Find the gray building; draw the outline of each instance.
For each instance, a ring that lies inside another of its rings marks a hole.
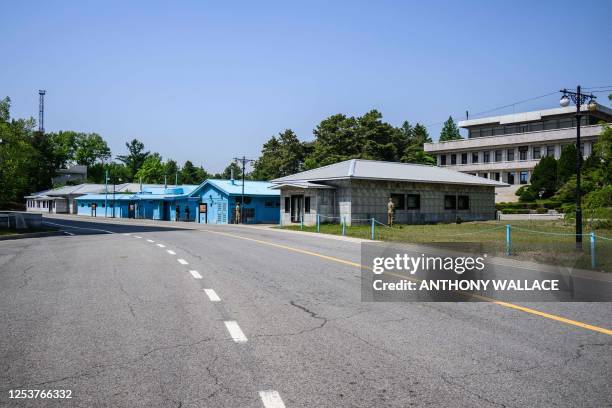
[[[75,182],[84,183],[87,179],[87,166],[83,165],[73,165],[65,169],[61,169],[57,170],[57,176],[52,178],[52,184],[55,185],[60,184],[77,183]]]
[[[543,156],[553,156],[558,159],[564,146],[575,142],[576,134],[575,106],[557,108],[460,121],[458,126],[468,130],[467,139],[425,144],[424,150],[437,158],[437,165],[485,178],[497,180],[509,184],[509,188],[498,189],[496,201],[517,201],[516,190],[522,185],[529,184],[533,169]],[[599,104],[592,112],[583,104],[581,120],[581,150],[585,158],[591,154],[593,145],[602,130],[601,122],[612,122],[612,110]]]
[[[465,221],[486,220],[495,219],[495,187],[504,186],[504,183],[434,166],[354,159],[272,180],[275,188],[281,190],[281,222],[285,225],[303,221],[307,225],[315,225],[318,214],[322,222],[330,221],[339,222],[343,219],[347,225],[371,222],[371,218],[387,223],[387,202],[391,197],[395,204],[395,223],[406,223],[455,222],[459,218]]]

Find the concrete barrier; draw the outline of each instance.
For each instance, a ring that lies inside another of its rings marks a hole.
[[[17,229],[42,228],[42,214],[38,213],[34,213],[15,211],[0,211],[0,228],[7,229]]]

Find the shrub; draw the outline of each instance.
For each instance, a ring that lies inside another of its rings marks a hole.
[[[537,214],[546,214],[548,213],[548,209],[544,208],[537,208],[536,211]]]

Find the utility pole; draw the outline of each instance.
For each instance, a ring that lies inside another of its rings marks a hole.
[[[235,163],[241,162],[242,168],[242,183],[241,204],[241,214],[244,214],[244,207],[245,185],[245,172],[246,164],[249,163],[257,161],[254,159],[248,159],[244,156],[241,158],[234,158]],[[241,218],[240,222],[243,223],[244,216],[241,216]]]
[[[581,105],[585,103],[588,98],[588,109],[592,111],[597,109],[597,105],[594,94],[584,95],[581,91],[581,87],[579,84],[575,92],[564,89],[560,91],[563,95],[559,103],[563,107],[569,107],[570,99],[576,104],[576,113],[575,115],[577,123],[576,128],[576,215],[576,250],[582,250],[582,234],[583,236],[582,219],[581,192],[581,164],[582,160],[581,143],[581,118],[583,115],[581,112]]]
[[[46,90],[39,90],[39,131],[42,135],[44,132],[44,97],[46,93]]]
[[[107,218],[108,200],[108,169],[105,169],[105,218]]]

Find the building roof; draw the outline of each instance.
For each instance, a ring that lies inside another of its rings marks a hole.
[[[269,196],[273,197],[281,195],[279,191],[271,189],[274,185],[273,183],[264,181],[254,181],[246,180],[245,182],[244,191],[245,195],[256,196]],[[242,195],[242,180],[213,179],[209,179],[200,185],[200,187],[204,187],[207,183],[229,195]],[[199,192],[200,188],[197,189]]]
[[[348,179],[360,179],[383,180],[418,182],[492,186],[507,186],[507,184],[492,180],[483,178],[436,166],[391,162],[356,159],[352,159],[319,168],[272,180],[275,185],[299,182],[306,182]]]
[[[546,116],[550,116],[570,114],[574,114],[576,111],[576,106],[569,106],[567,107],[563,107],[541,110],[525,112],[474,119],[459,121],[457,126],[464,128],[468,128],[473,126],[491,124],[504,124],[521,123],[540,120]],[[610,118],[606,121],[612,121],[612,109],[602,105],[597,104],[596,112],[601,113]],[[581,111],[588,112],[589,110],[586,104],[581,106]]]
[[[320,189],[335,189],[335,187],[328,185],[310,182],[308,181],[296,181],[292,182],[288,182],[279,184],[275,184],[270,188],[275,189],[279,189],[284,187],[305,189],[309,188]]]

